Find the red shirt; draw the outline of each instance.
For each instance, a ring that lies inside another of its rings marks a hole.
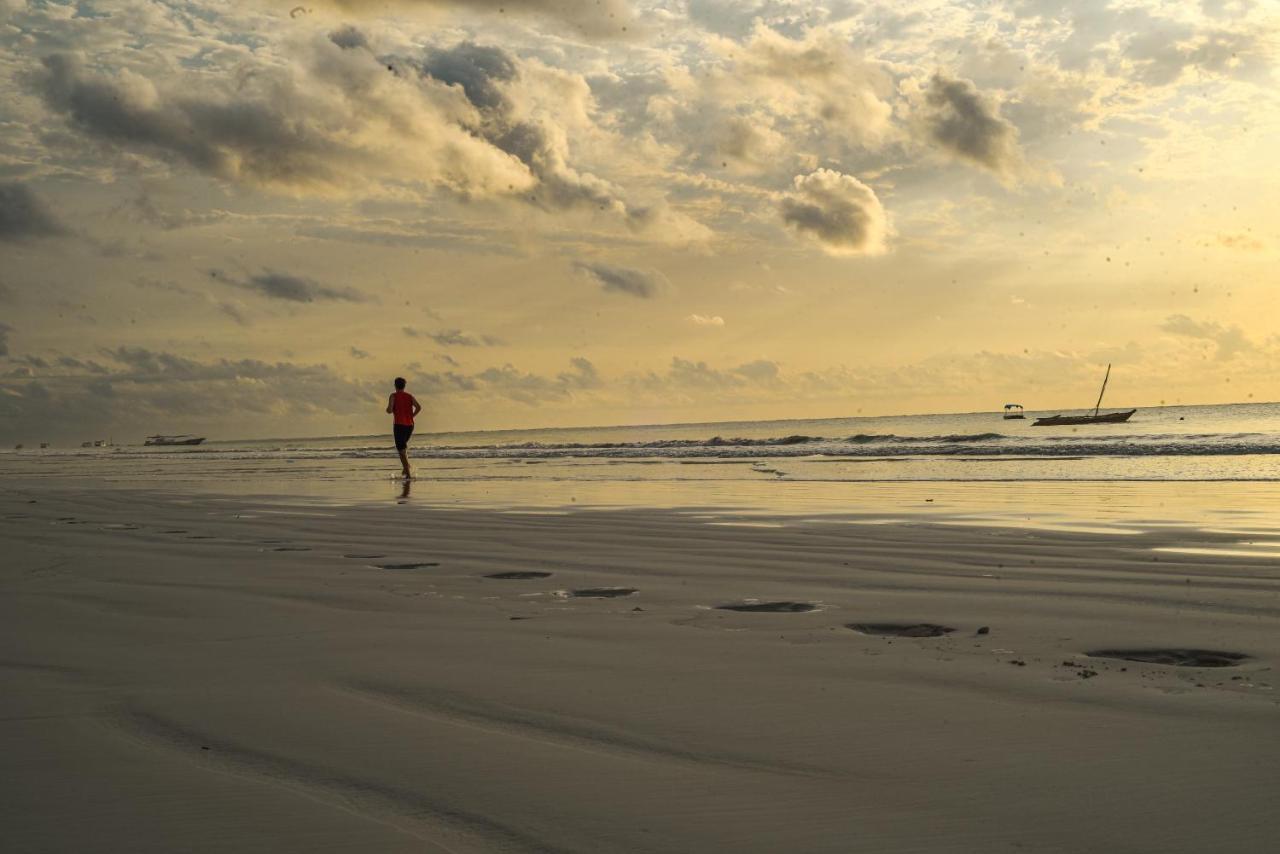
[[[412,395],[404,391],[395,391],[392,396],[394,425],[414,426],[413,411],[413,405],[416,401]]]

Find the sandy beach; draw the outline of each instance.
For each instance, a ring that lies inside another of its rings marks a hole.
[[[1274,806],[1280,767],[1274,664],[1280,649],[1280,584],[1274,557],[1229,554],[1239,535],[1172,527],[1125,536],[904,520],[873,524],[624,509],[536,513],[433,509],[397,503],[325,504],[65,486],[8,491],[0,501],[5,550],[0,645],[5,851],[877,852],[992,851],[1258,852],[1271,849],[1280,825]],[[1214,668],[1091,657],[1090,651],[1156,649]],[[1246,656],[1236,661],[1195,657],[1197,650]]]

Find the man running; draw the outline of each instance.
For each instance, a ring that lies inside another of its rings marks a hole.
[[[403,469],[403,476],[406,480],[412,476],[407,454],[407,445],[414,428],[414,417],[423,409],[413,396],[405,391],[406,380],[398,376],[394,381],[395,391],[389,396],[386,412],[393,415],[393,433],[395,443]]]

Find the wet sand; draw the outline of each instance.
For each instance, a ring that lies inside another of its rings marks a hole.
[[[1274,557],[1228,554],[1240,536],[1169,527],[1125,535],[899,521],[884,524],[720,517],[636,509],[536,514],[369,504],[302,507],[251,499],[63,488],[0,495],[4,556],[0,577],[0,819],[7,851],[876,852],[999,851],[1253,852],[1269,850],[1280,831],[1280,707],[1273,668],[1280,651],[1280,574]]]

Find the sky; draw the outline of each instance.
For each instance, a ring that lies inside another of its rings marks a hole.
[[[1280,5],[1273,0],[916,2],[764,0],[340,0],[0,2],[0,442],[71,441],[191,432],[216,438],[369,434],[386,430],[385,399],[399,374],[424,405],[420,431],[998,410],[1007,401],[1035,410],[1091,406],[1107,363],[1114,364],[1107,401],[1116,406],[1280,400],[1280,145]]]

